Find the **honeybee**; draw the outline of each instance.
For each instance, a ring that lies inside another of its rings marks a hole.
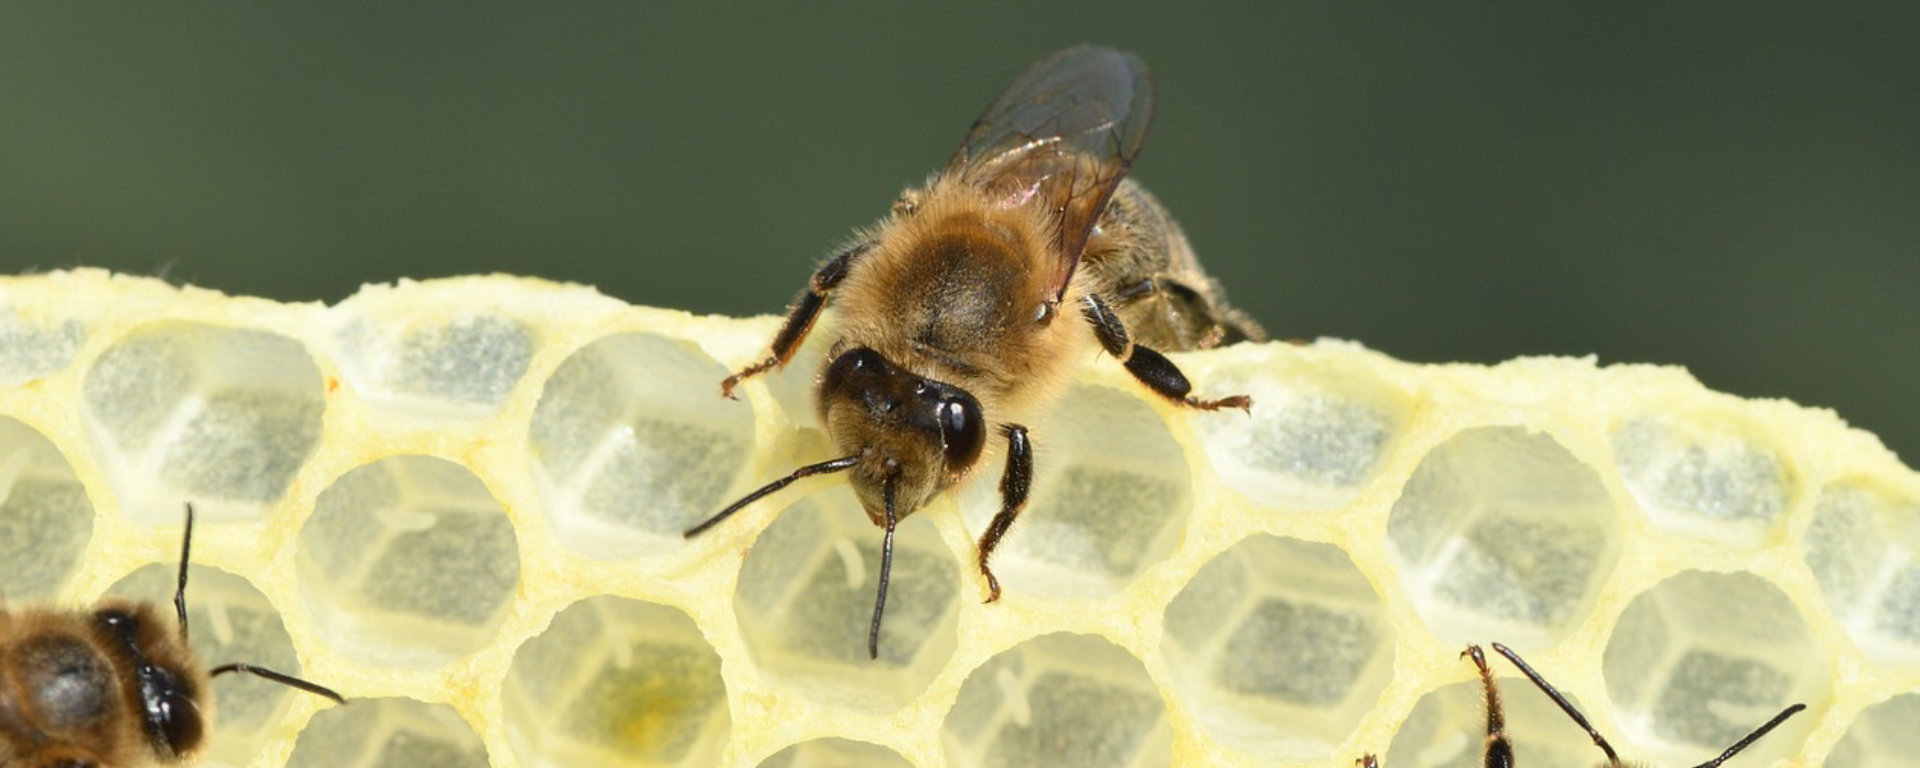
[[[211,712],[210,677],[236,672],[250,674],[344,703],[338,693],[302,679],[248,664],[226,664],[206,671],[197,663],[189,649],[185,593],[193,514],[188,504],[176,596],[177,634],[166,627],[154,605],[108,598],[89,611],[22,610],[0,612],[0,766],[28,768],[108,768],[185,762],[203,746]]]
[[[729,398],[740,381],[788,362],[831,300],[840,322],[817,383],[816,408],[840,456],[793,470],[685,532],[695,537],[749,504],[810,475],[845,471],[868,516],[885,531],[877,594],[868,639],[869,656],[876,658],[897,523],[967,476],[987,451],[990,434],[1005,442],[1000,509],[978,541],[977,565],[992,603],[1001,591],[988,559],[1028,501],[1034,453],[1025,421],[1056,397],[1074,366],[1094,341],[1151,391],[1193,410],[1249,409],[1249,397],[1196,398],[1185,375],[1159,349],[1188,350],[1265,337],[1254,320],[1226,305],[1220,286],[1205,274],[1181,231],[1157,200],[1124,175],[1143,144],[1153,104],[1147,67],[1131,53],[1084,45],[1059,52],[1029,68],[978,117],[949,163],[922,186],[906,191],[887,215],[818,268],[774,338],[769,356],[724,379],[721,390]]]
[[[1478,669],[1485,693],[1487,714],[1487,731],[1484,750],[1484,767],[1489,768],[1514,768],[1513,750],[1505,732],[1504,712],[1494,676],[1480,647],[1472,644],[1461,655],[1470,657]],[[1622,761],[1611,746],[1567,699],[1508,647],[1495,642],[1492,647],[1511,662],[1588,734],[1605,756],[1605,761],[1596,764],[1596,768],[1625,768],[1633,764]],[[1793,704],[1728,748],[1715,758],[1699,765],[1694,768],[1716,768],[1795,714],[1805,709],[1805,704]],[[1365,768],[1378,768],[1371,754],[1362,759]]]

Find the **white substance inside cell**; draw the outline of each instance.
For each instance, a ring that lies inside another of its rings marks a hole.
[[[834,539],[833,548],[844,569],[848,588],[855,589],[861,587],[864,581],[866,570],[860,551],[852,540],[843,537]]]
[[[995,683],[1001,690],[1006,713],[1016,726],[1023,728],[1031,727],[1032,722],[1031,711],[1024,687],[1010,669],[1003,668],[995,675]]]

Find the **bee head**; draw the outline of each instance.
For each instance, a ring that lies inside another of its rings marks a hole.
[[[206,675],[197,668],[171,623],[158,621],[153,612],[144,605],[112,604],[95,611],[92,617],[98,634],[119,662],[120,670],[132,677],[143,729],[155,754],[167,761],[178,760],[198,749],[204,740],[207,723],[202,710]]]
[[[884,521],[886,484],[892,480],[898,514],[904,516],[962,477],[981,455],[986,432],[985,418],[978,400],[958,387],[919,376],[890,363],[883,355],[867,347],[854,347],[832,359],[821,380],[818,400],[822,419],[837,447],[858,458],[851,480],[869,515],[879,524]]]

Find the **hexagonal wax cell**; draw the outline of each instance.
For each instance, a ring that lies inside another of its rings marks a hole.
[[[993,555],[994,572],[1005,590],[1051,597],[1104,597],[1119,593],[1147,568],[1169,555],[1182,538],[1191,507],[1190,472],[1182,451],[1159,416],[1139,398],[1102,386],[1075,386],[1031,432],[1036,454],[1031,500]],[[1000,509],[999,480],[1004,464],[975,470],[981,479],[968,487],[959,502],[970,531],[981,532]]]
[[[410,421],[484,418],[496,412],[526,371],[534,350],[532,331],[520,322],[494,314],[467,310],[429,324],[409,323],[394,317],[356,317],[338,329],[335,338],[342,354],[338,359],[343,376],[372,407],[392,417]]]
[[[1914,727],[1920,720],[1920,693],[1909,693],[1892,697],[1862,710],[1824,761],[1824,768],[1920,768],[1920,730]]]
[[[301,532],[296,565],[302,595],[324,641],[344,655],[365,663],[418,668],[432,668],[487,645],[504,617],[520,575],[515,528],[485,486],[465,467],[434,457],[397,456],[352,470],[322,492]]]
[[[1777,453],[1739,424],[1719,424],[1712,419],[1687,420],[1665,414],[1631,418],[1612,432],[1612,449],[1625,484],[1654,522],[1664,528],[1704,539],[1734,544],[1758,545],[1777,535],[1795,485]]]
[[[51,374],[65,367],[72,359],[85,337],[85,327],[76,319],[49,317],[45,307],[30,309],[15,305],[0,296],[0,385],[19,385]]]
[[[1518,647],[1549,645],[1566,635],[1590,611],[1620,552],[1622,535],[1616,507],[1596,473],[1549,436],[1510,426],[1466,429],[1440,445],[1421,461],[1392,508],[1388,524],[1389,555],[1420,616],[1441,640],[1462,645],[1494,638]]]
[[[1824,487],[1816,501],[1813,519],[1802,539],[1802,552],[1830,608],[1851,639],[1871,656],[1883,661],[1913,663],[1920,656],[1920,586],[1920,503],[1881,488],[1845,481]]]
[[[453,708],[445,704],[429,704],[406,698],[353,699],[348,706],[333,707],[317,713],[300,733],[285,768],[488,768],[490,762],[485,747],[473,729]]]
[[[1344,552],[1334,546],[1260,534],[1240,543],[1208,562],[1166,608],[1164,651],[1178,691],[1210,733],[1227,746],[1270,759],[1309,760],[1330,758],[1373,705],[1392,675],[1393,634],[1378,595]]]
[[[748,404],[718,397],[718,384],[729,372],[690,343],[652,334],[628,333],[600,339],[570,356],[547,382],[533,416],[530,437],[538,485],[555,538],[571,550],[600,559],[623,559],[684,546],[682,531],[721,509],[725,494],[752,456],[754,415]]]
[[[1448,685],[1423,696],[1395,733],[1382,762],[1386,766],[1426,766],[1430,768],[1483,768],[1487,720],[1484,687],[1478,680]],[[1548,696],[1523,676],[1507,673],[1506,660],[1486,648],[1488,660],[1495,670],[1506,721],[1504,728],[1514,752],[1514,765],[1526,767],[1597,765],[1605,757],[1575,722],[1563,714]],[[1607,721],[1581,709],[1612,744],[1615,740],[1605,730]],[[1577,708],[1580,698],[1543,672]],[[1460,663],[1471,671],[1471,662],[1463,658]]]
[[[272,333],[166,320],[132,330],[101,355],[84,377],[82,420],[126,514],[137,521],[160,524],[178,522],[181,500],[193,499],[202,521],[258,519],[284,492],[318,443],[325,404],[323,379],[301,342]]]
[[[1162,697],[1140,662],[1124,649],[1101,637],[1058,632],[1033,638],[991,658],[968,675],[942,725],[942,744],[950,767],[981,768],[1004,766],[1049,766],[1053,768],[1094,768],[1164,766],[1171,762],[1171,737]]]
[[[297,676],[303,671],[277,608],[245,578],[211,567],[189,565],[187,597],[190,647],[198,661],[207,669],[229,663],[246,663]],[[248,766],[277,732],[277,725],[295,697],[312,695],[250,674],[227,674],[212,680],[215,716],[202,764],[210,766]],[[173,605],[178,573],[178,563],[154,563],[138,569],[108,588],[108,595],[152,604],[171,630],[175,615]]]
[[[1784,591],[1755,574],[1688,571],[1670,577],[1634,598],[1619,619],[1604,651],[1602,670],[1619,722],[1632,732],[1625,734],[1652,763],[1688,764],[1719,753],[1794,702],[1806,703],[1812,712],[1792,718],[1740,754],[1747,763],[1761,766],[1795,753],[1826,708],[1832,685],[1824,660],[1828,658]]]
[[[672,607],[603,595],[578,602],[559,612],[545,631],[516,650],[503,691],[508,740],[522,764],[531,768],[618,768],[714,765],[731,732],[726,689],[720,674],[721,660],[689,616]]]
[[[868,637],[880,566],[883,531],[872,524],[852,491],[842,485],[798,501],[780,513],[748,550],[733,601],[748,648],[760,668],[783,678],[782,686],[811,688],[816,696],[867,710],[891,710],[904,705],[923,692],[954,651],[959,603],[958,565],[930,519],[912,515],[897,527],[888,601],[875,661],[869,658]]]
[[[0,417],[0,575],[0,596],[10,602],[39,600],[53,595],[72,574],[92,534],[94,510],[79,479],[60,451],[37,430],[13,418]]]
[[[1334,508],[1352,499],[1369,478],[1391,439],[1398,435],[1410,409],[1405,395],[1367,374],[1275,360],[1259,368],[1209,377],[1207,391],[1250,394],[1256,405],[1246,417],[1196,418],[1194,422],[1221,481],[1256,505],[1268,508]]]
[[[757,768],[913,768],[913,764],[893,750],[879,745],[839,738],[827,738],[798,743],[781,750],[758,764]]]

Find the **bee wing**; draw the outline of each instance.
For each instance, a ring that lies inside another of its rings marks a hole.
[[[1147,68],[1135,55],[1107,48],[1080,46],[1061,51],[1031,67],[1001,94],[976,121],[948,165],[949,173],[992,194],[1006,206],[1041,205],[1051,212],[1057,230],[1050,297],[1062,298],[1094,225],[1143,144],[1152,110],[1152,85]]]

